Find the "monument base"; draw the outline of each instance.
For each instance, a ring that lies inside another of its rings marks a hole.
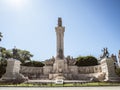
[[[110,82],[120,82],[120,77],[108,77],[103,81]]]
[[[56,59],[54,64],[53,65],[53,73],[68,73],[69,72],[68,69],[68,65],[65,59]]]
[[[12,80],[10,81],[15,80],[20,80],[18,81],[23,80],[21,81],[27,80],[27,77],[25,77],[21,74],[19,73],[20,69],[20,66],[21,62],[15,59],[11,58],[12,59],[8,59],[7,62],[6,72],[2,77],[1,79],[7,81],[8,81]]]
[[[53,79],[53,80],[57,79],[61,79],[62,80],[66,79],[65,76],[65,74],[68,74],[68,65],[65,59],[61,59],[57,58],[56,57],[55,62],[53,65],[53,70],[51,74],[49,74],[49,79]]]
[[[63,74],[61,73],[56,74],[58,73],[54,74],[49,74],[49,79],[53,79],[54,80],[58,79],[65,80],[65,78]]]
[[[115,82],[120,81],[120,77],[117,77],[119,76],[115,73],[115,69],[114,60],[111,58],[103,58],[101,61],[101,68],[103,73],[105,73],[105,77],[104,81],[114,81]]]

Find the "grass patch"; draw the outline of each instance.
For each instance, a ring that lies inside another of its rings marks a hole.
[[[67,84],[69,83],[64,84],[60,84],[48,83],[49,84],[45,83],[33,84],[23,84],[25,83],[19,84],[0,84],[0,87],[88,87],[92,86],[90,87],[95,86],[120,86],[120,83],[116,83],[102,82],[93,82],[91,83],[71,83]]]

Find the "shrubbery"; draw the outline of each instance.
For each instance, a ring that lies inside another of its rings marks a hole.
[[[2,76],[6,71],[7,61],[5,60],[3,61],[1,61],[0,64],[0,79]]]
[[[91,66],[98,65],[98,62],[96,58],[92,56],[82,56],[78,57],[76,62],[75,65],[80,66]]]
[[[27,62],[20,65],[24,66],[28,66],[39,67],[43,67],[45,65],[41,62],[37,61],[29,61],[31,62]]]

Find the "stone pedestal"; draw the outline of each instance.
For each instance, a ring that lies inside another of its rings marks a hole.
[[[58,57],[55,61],[55,63],[53,65],[53,70],[51,74],[49,74],[49,79],[60,79],[58,78],[63,79],[67,79],[65,77],[67,73],[68,75],[69,70],[68,72],[68,66],[66,60],[62,59],[58,59]]]
[[[54,74],[49,74],[49,79],[53,79],[54,80],[59,79],[64,80],[65,78],[63,73],[56,73]]]
[[[7,60],[7,62],[6,73],[2,76],[2,80],[23,80],[28,79],[26,78],[21,74],[19,73],[20,69],[20,61],[19,61],[15,59],[11,59],[13,58]]]
[[[53,65],[53,72],[56,73],[68,73],[68,66],[66,61],[61,59],[62,60],[58,59],[60,60],[55,60],[55,63]]]
[[[115,72],[115,68],[114,61],[112,58],[105,58],[101,60],[101,67],[102,71],[105,75],[105,77],[104,81],[120,81],[120,77],[117,76]]]

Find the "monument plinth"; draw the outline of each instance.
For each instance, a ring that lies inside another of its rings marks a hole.
[[[11,58],[12,59],[8,59],[7,62],[6,73],[2,76],[2,80],[9,80],[7,81],[12,80],[24,80],[28,78],[26,78],[21,74],[19,73],[20,69],[20,66],[21,62],[15,59]]]
[[[101,67],[102,71],[105,75],[105,77],[104,81],[119,81],[120,79],[120,77],[117,76],[115,72],[115,68],[114,61],[113,59],[109,57],[110,58],[103,58],[101,61]]]

